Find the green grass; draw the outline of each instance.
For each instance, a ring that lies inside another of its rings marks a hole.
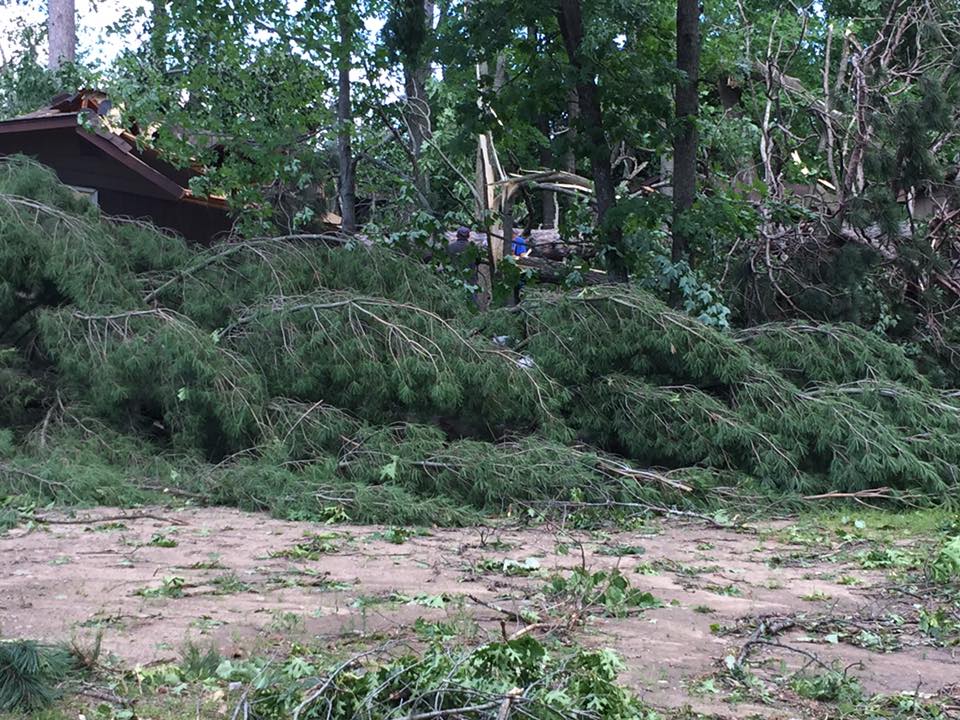
[[[644,547],[635,545],[600,545],[595,552],[600,555],[613,556],[619,557],[622,556],[632,556],[643,555],[646,551]]]
[[[340,546],[334,541],[342,537],[342,533],[332,532],[308,534],[305,539],[287,548],[269,553],[272,558],[283,558],[298,561],[318,561],[322,555],[337,553]]]
[[[214,594],[219,595],[224,595],[248,592],[252,590],[252,586],[242,581],[235,573],[227,573],[214,578],[210,581],[210,585],[214,588]]]
[[[873,540],[881,539],[892,540],[919,536],[924,537],[943,532],[960,521],[960,517],[956,511],[945,506],[931,508],[890,510],[882,509],[850,508],[846,510],[828,510],[803,513],[798,524],[805,526],[813,526],[834,534],[857,532],[865,538]]]
[[[177,547],[178,543],[175,539],[171,538],[165,534],[161,533],[155,533],[147,544],[153,546],[167,548]]]
[[[183,597],[184,592],[185,580],[183,577],[175,576],[169,576],[164,578],[161,585],[142,588],[138,589],[134,594],[147,598],[178,598]]]
[[[722,585],[710,584],[706,586],[707,590],[715,594],[734,597],[739,597],[743,595],[743,592],[739,585],[732,584]]]
[[[129,695],[127,700],[136,700],[136,713],[131,707],[115,706],[100,700],[93,700],[80,696],[65,697],[50,708],[31,714],[29,720],[77,720],[81,715],[90,720],[134,720],[138,718],[148,718],[152,720],[183,720],[187,718],[203,720],[223,720],[223,690],[204,688],[201,684],[191,684],[183,687],[180,692],[173,694],[166,688]]]

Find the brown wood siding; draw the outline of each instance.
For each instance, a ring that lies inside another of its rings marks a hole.
[[[55,171],[61,181],[66,184],[97,189],[101,209],[108,214],[150,220],[159,226],[173,230],[189,241],[206,244],[230,229],[231,223],[225,208],[180,200],[183,189],[166,177],[155,183],[117,158],[115,153],[101,146],[110,141],[100,138],[101,142],[91,142],[89,138],[80,135],[75,125],[13,133],[0,133],[0,155],[23,154],[34,158]],[[148,168],[146,172],[150,174],[157,171]],[[134,163],[139,161],[131,156]]]
[[[138,219],[146,219],[158,226],[175,231],[191,243],[208,244],[229,231],[231,227],[231,221],[225,210],[195,203],[161,200],[113,190],[100,190],[99,205],[104,213]]]

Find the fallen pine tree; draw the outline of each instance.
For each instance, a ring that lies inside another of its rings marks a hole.
[[[255,240],[193,249],[145,224],[102,220],[43,169],[20,158],[0,163],[0,494],[74,502],[144,502],[164,491],[200,501],[269,510],[288,517],[322,517],[339,508],[357,520],[461,524],[484,512],[501,512],[516,504],[709,503],[738,492],[791,496],[872,491],[947,501],[956,489],[960,401],[930,385],[898,346],[850,325],[775,324],[728,332],[711,329],[632,286],[602,286],[562,293],[532,292],[519,307],[475,315],[464,291],[423,264],[389,249],[299,240]]]

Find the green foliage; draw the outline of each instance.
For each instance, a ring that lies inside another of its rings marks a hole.
[[[215,337],[201,330],[189,319],[165,310],[145,310],[93,316],[66,310],[48,312],[38,324],[66,386],[81,399],[90,403],[94,413],[117,425],[157,422],[183,448],[202,448],[215,457],[251,445],[264,425],[260,414],[265,398],[264,384],[249,361],[220,347]]]
[[[14,349],[0,346],[0,426],[9,426],[20,424],[31,416],[30,410],[36,407],[42,397],[43,389],[37,378],[31,376],[23,360]]]
[[[917,368],[901,347],[888,342],[881,336],[851,324],[836,325],[794,322],[790,323],[769,323],[738,331],[735,338],[748,346],[787,377],[801,385],[820,383],[851,383],[863,379],[885,380],[923,387],[926,383],[917,373]]]
[[[804,698],[814,700],[841,703],[855,703],[861,701],[863,694],[862,690],[856,679],[836,671],[827,671],[819,674],[799,675],[791,680],[791,686],[797,694]]]
[[[201,476],[183,474],[179,479],[180,486],[192,492],[199,492],[211,503],[235,506],[247,510],[264,511],[287,519],[320,521],[349,519],[358,522],[397,522],[407,524],[466,525],[478,520],[478,512],[449,496],[439,495],[428,497],[418,495],[402,485],[382,484],[378,475],[372,484],[338,476],[334,457],[297,468],[278,466],[272,459],[240,458]]]
[[[127,99],[122,106],[125,121],[147,127],[162,118],[165,127],[142,135],[141,142],[163,151],[168,158],[184,166],[198,160],[211,170],[191,187],[200,194],[218,193],[229,197],[244,228],[254,232],[281,225],[286,232],[306,229],[298,221],[306,207],[317,214],[329,209],[323,200],[333,167],[329,153],[317,152],[318,146],[335,135],[329,103],[301,102],[308,95],[317,98],[328,92],[333,83],[320,64],[331,62],[333,14],[310,17],[307,9],[297,20],[310,26],[308,33],[293,24],[293,16],[268,3],[230,13],[214,2],[166,6],[151,31],[150,42],[129,46],[120,56],[106,86],[114,95]],[[172,125],[230,140],[228,153],[211,143],[199,148],[182,134],[164,130]],[[250,21],[265,23],[277,29],[270,37],[250,43]],[[305,50],[296,58],[289,48],[295,42]],[[295,152],[299,146],[310,146],[312,153]],[[297,107],[294,114],[277,111]],[[181,101],[188,94],[192,102]]]
[[[661,607],[662,603],[649,592],[632,587],[629,579],[617,569],[591,572],[578,567],[568,577],[556,576],[549,581],[548,591],[551,595],[574,600],[577,606],[583,608],[600,608],[604,614],[613,617],[624,617],[630,613],[652,608]]]
[[[566,419],[583,437],[604,449],[625,455],[640,464],[673,468],[699,466],[745,474],[766,488],[805,492],[883,487],[923,491],[940,497],[955,482],[952,467],[958,459],[955,445],[947,439],[960,429],[956,403],[930,388],[902,352],[864,332],[849,327],[816,329],[791,326],[760,326],[735,337],[709,329],[638,290],[595,288],[565,295],[545,295],[531,299],[521,325],[508,313],[484,319],[486,332],[509,335],[527,351],[539,366],[574,392],[565,409]],[[820,349],[821,342],[835,345],[828,352]],[[929,425],[945,432],[928,435]],[[834,378],[851,380],[843,384],[831,384]],[[805,380],[803,388],[790,380]]]
[[[212,644],[205,649],[192,642],[187,642],[181,650],[180,671],[184,680],[189,681],[202,681],[216,676],[216,671],[223,659]]]
[[[239,356],[249,358],[265,377],[269,391],[309,402],[325,399],[371,420],[448,416],[475,417],[493,427],[509,426],[532,428],[549,421],[551,392],[548,380],[535,370],[524,369],[514,354],[475,342],[440,316],[413,305],[343,293],[315,293],[308,296],[283,298],[251,309],[220,335],[220,343]]]
[[[339,533],[322,533],[311,535],[290,547],[282,550],[271,553],[271,557],[279,557],[296,560],[319,560],[322,554],[337,553],[338,545],[333,541],[339,537]]]
[[[388,50],[407,67],[416,67],[429,59],[430,55],[428,51],[430,40],[428,31],[432,26],[434,19],[426,17],[424,3],[417,0],[400,0],[402,1],[390,4],[388,20],[384,28],[384,40]]]
[[[709,501],[711,489],[722,483],[774,494],[861,490],[881,487],[948,500],[960,459],[960,402],[931,388],[904,353],[878,336],[847,325],[773,324],[733,333],[707,326],[634,286],[598,287],[563,293],[534,292],[516,309],[474,316],[456,290],[421,264],[384,247],[332,247],[314,242],[252,241],[192,249],[143,225],[107,223],[53,180],[49,173],[24,160],[5,160],[0,184],[0,212],[8,212],[0,287],[8,287],[9,313],[32,340],[0,345],[0,381],[14,390],[0,400],[1,421],[33,432],[9,436],[0,473],[3,493],[32,500],[131,504],[152,499],[166,487],[211,502],[271,512],[285,518],[414,524],[462,524],[485,512],[513,512],[522,505]],[[21,308],[24,294],[33,296],[35,307]]]
[[[934,640],[939,644],[954,645],[960,643],[960,623],[956,619],[955,611],[956,603],[937,607],[931,610],[920,607],[917,614],[918,628],[922,634]]]
[[[339,242],[329,246],[320,241],[258,239],[201,249],[183,266],[171,265],[157,286],[156,296],[166,304],[189,316],[211,331],[229,325],[240,308],[253,306],[265,298],[304,296],[319,290],[351,292],[360,297],[381,298],[412,305],[447,318],[461,317],[469,313],[469,302],[465,295],[454,293],[441,277],[426,272],[422,263],[380,245],[368,246],[358,243],[343,246]]]
[[[52,702],[58,695],[58,685],[66,679],[75,668],[73,659],[68,649],[63,647],[38,643],[30,640],[2,640],[0,644],[0,711],[6,712],[19,711],[34,711]]]
[[[895,549],[887,548],[875,548],[861,554],[859,560],[862,567],[869,569],[899,567],[909,566],[911,563],[910,557],[904,553]]]
[[[762,435],[714,396],[690,386],[654,386],[623,376],[607,376],[594,384],[579,397],[587,412],[582,415],[581,430],[592,441],[603,447],[612,447],[645,465],[679,467],[702,464],[724,468],[736,468],[749,463],[754,446],[761,445]]]
[[[934,579],[940,582],[955,582],[960,581],[960,535],[949,539],[938,552],[932,564],[931,573]]]
[[[184,593],[185,579],[179,576],[168,576],[164,578],[159,586],[139,588],[135,594],[145,598],[168,598],[175,599],[183,597]]]
[[[214,589],[214,594],[219,595],[226,595],[251,591],[251,586],[244,582],[235,573],[227,573],[212,579],[210,582]]]
[[[152,227],[135,224],[114,224],[101,221],[90,202],[59,183],[52,171],[18,156],[0,158],[0,262],[4,268],[0,286],[0,325],[7,334],[9,325],[25,321],[25,315],[36,308],[70,304],[82,311],[128,308],[138,303],[139,287],[136,275],[171,266],[186,259],[188,252],[181,240],[161,233]]]
[[[709,386],[741,380],[751,371],[751,355],[729,336],[711,329],[682,313],[672,311],[648,293],[627,286],[619,287],[590,288],[567,294],[540,294],[526,302],[522,330],[512,323],[509,313],[484,320],[493,329],[503,329],[507,335],[522,333],[527,351],[550,376],[566,385],[578,385],[610,373],[620,373],[643,377],[654,383]]]
[[[250,709],[259,717],[287,717],[300,706],[300,718],[364,718],[380,720],[442,710],[454,711],[458,708],[476,708],[471,716],[494,719],[507,698],[530,717],[553,718],[580,716],[600,716],[614,720],[642,720],[652,716],[635,697],[616,682],[622,664],[610,650],[553,650],[529,635],[514,640],[488,643],[475,648],[444,648],[442,627],[420,623],[421,632],[431,641],[419,655],[407,655],[382,661],[345,664],[325,670],[315,658],[293,656],[280,666],[268,668],[254,661],[224,661],[216,672],[224,680],[251,682]]]
[[[389,543],[398,545],[403,544],[411,537],[420,533],[401,527],[392,527],[383,532],[377,532],[370,535],[370,540],[383,540]]]
[[[155,533],[152,537],[148,544],[157,547],[170,548],[175,547],[178,545],[177,541],[162,533]]]
[[[642,555],[646,552],[644,546],[634,545],[603,545],[596,549],[597,554],[620,557],[625,556],[633,556]]]
[[[7,55],[0,76],[0,119],[6,119],[34,111],[45,104],[65,88],[93,87],[99,74],[77,63],[63,63],[57,71],[51,71],[41,59],[47,40],[46,31],[24,22],[14,14],[8,18],[2,31],[4,43],[8,53],[14,48],[13,56]]]

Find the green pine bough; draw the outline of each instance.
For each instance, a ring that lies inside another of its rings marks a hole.
[[[39,643],[29,640],[1,640],[0,645],[0,712],[33,711],[50,704],[58,695],[58,685],[77,669],[74,660],[69,650],[63,647]]]
[[[960,402],[954,393],[933,388],[900,347],[856,326],[777,323],[730,331],[711,329],[634,286],[598,287],[568,292],[532,291],[520,306],[477,315],[464,291],[417,260],[383,247],[255,238],[198,249],[142,223],[106,221],[36,164],[15,158],[0,161],[0,495],[34,501],[130,503],[151,501],[159,492],[306,519],[348,516],[359,521],[467,523],[486,513],[564,505],[637,507],[710,504],[723,492],[783,497],[868,491],[938,503],[955,495],[960,448]]]

